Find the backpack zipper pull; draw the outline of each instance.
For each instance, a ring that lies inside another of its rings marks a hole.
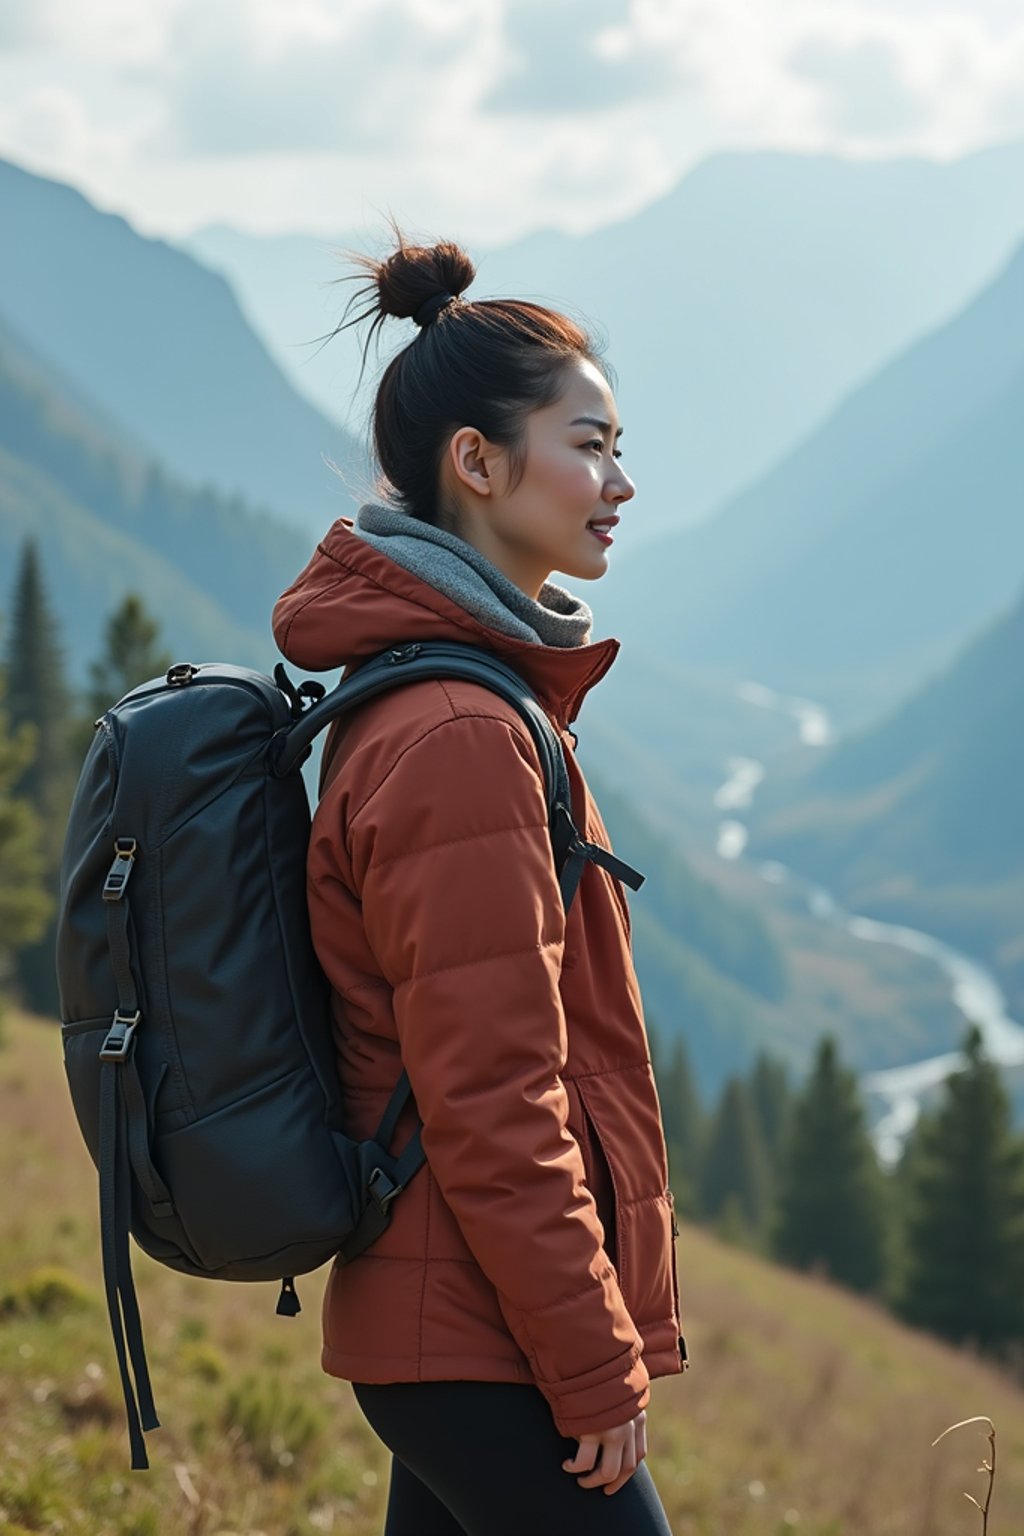
[[[294,1286],[294,1277],[286,1277],[282,1281],[280,1293],[276,1308],[277,1315],[293,1317],[301,1313],[301,1304]]]

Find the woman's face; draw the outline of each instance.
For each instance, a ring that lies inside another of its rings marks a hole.
[[[555,403],[531,414],[526,423],[525,468],[519,483],[511,490],[509,452],[491,443],[474,428],[460,428],[451,439],[442,473],[443,499],[458,506],[458,531],[533,599],[553,570],[582,579],[597,579],[607,571],[612,530],[622,505],[635,494],[635,486],[619,465],[617,412],[612,391],[597,366],[581,358],[565,366],[565,390]]]

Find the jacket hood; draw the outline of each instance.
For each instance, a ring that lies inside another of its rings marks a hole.
[[[274,637],[281,652],[293,664],[305,670],[322,671],[344,666],[348,672],[387,647],[412,640],[450,639],[487,647],[520,672],[561,730],[575,719],[586,693],[606,674],[621,645],[615,638],[568,647],[540,644],[501,632],[355,533],[351,517],[337,518],[304,569],[274,605],[272,621]]]

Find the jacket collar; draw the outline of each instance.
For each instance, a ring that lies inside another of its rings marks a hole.
[[[275,605],[272,622],[275,640],[283,654],[296,665],[309,670],[329,670],[343,665],[351,671],[362,661],[394,644],[423,639],[452,639],[487,647],[521,674],[561,731],[576,718],[586,693],[607,673],[621,646],[614,637],[576,647],[551,647],[500,633],[354,533],[352,518],[341,517],[333,524],[305,568]]]

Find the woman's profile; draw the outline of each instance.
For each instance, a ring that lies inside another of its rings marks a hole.
[[[371,699],[327,737],[308,856],[308,899],[314,946],[327,977],[349,1135],[370,1137],[404,1066],[414,1090],[390,1149],[401,1150],[420,1117],[426,1163],[395,1202],[390,1226],[363,1255],[332,1267],[323,1307],[323,1368],[351,1384],[362,1413],[393,1455],[385,1536],[666,1535],[670,1529],[646,1464],[649,1381],[684,1369],[664,1136],[631,949],[629,908],[619,882],[589,863],[567,914],[560,899],[538,752],[517,710],[478,682],[428,679]],[[384,370],[373,407],[373,445],[381,473],[379,496],[335,523],[274,609],[274,634],[284,655],[303,669],[351,669],[390,646],[429,637],[489,648],[528,682],[564,742],[576,825],[584,838],[609,847],[607,833],[579,766],[571,726],[585,697],[615,661],[619,640],[591,641],[592,610],[549,576],[596,580],[607,571],[613,530],[635,492],[620,462],[618,413],[609,375],[591,338],[567,316],[528,301],[465,299],[476,269],[457,244],[410,245],[396,229],[397,247],[381,262],[361,257],[370,302],[356,320],[413,319],[418,330]]]

